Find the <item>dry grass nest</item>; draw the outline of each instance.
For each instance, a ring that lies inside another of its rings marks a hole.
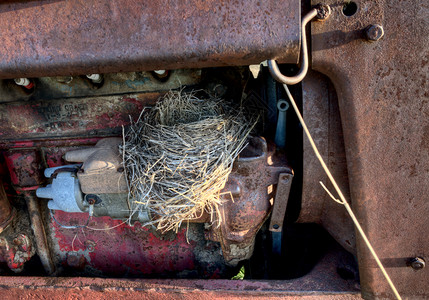
[[[223,100],[210,97],[198,98],[196,92],[170,91],[150,110],[143,111],[138,120],[131,124],[124,137],[124,145],[120,147],[124,162],[129,189],[129,197],[133,214],[142,209],[148,210],[153,219],[145,225],[153,224],[161,231],[178,230],[182,223],[198,218],[205,212],[210,213],[212,224],[220,224],[222,220],[218,209],[222,202],[222,192],[232,168],[234,161],[247,143],[247,139],[257,120],[246,118],[242,110],[234,108]]]

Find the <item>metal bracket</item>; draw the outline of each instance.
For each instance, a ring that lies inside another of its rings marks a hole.
[[[282,232],[283,224],[284,219],[290,191],[292,181],[293,177],[293,174],[287,173],[280,173],[278,182],[277,189],[270,221],[269,230],[273,232]]]

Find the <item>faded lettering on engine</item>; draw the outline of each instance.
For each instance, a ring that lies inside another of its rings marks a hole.
[[[43,115],[46,120],[50,122],[55,121],[61,121],[66,118],[68,119],[74,117],[80,117],[84,116],[84,112],[88,110],[88,105],[84,103],[78,104],[50,104],[43,106],[38,107],[37,110],[39,114]]]

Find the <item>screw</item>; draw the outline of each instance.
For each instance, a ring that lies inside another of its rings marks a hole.
[[[316,18],[319,20],[324,20],[328,19],[331,14],[331,9],[329,5],[318,3],[315,8],[317,9],[317,14]]]
[[[424,268],[425,266],[425,260],[423,258],[419,257],[414,257],[416,258],[412,258],[409,262],[409,266],[410,266],[415,270],[420,270]]]
[[[279,225],[278,224],[274,224],[273,227],[274,229],[278,229],[279,227]]]
[[[288,182],[289,180],[288,176],[287,175],[283,175],[281,178],[283,181]]]
[[[124,172],[124,167],[118,167],[117,170],[117,172],[121,172],[120,173]]]
[[[384,35],[384,30],[382,26],[377,24],[375,24],[367,27],[365,31],[365,34],[368,41],[377,41],[381,39]]]

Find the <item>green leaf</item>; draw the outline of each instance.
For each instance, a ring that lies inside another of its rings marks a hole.
[[[236,275],[231,278],[233,280],[243,280],[245,276],[245,268],[246,267],[242,266],[239,271],[237,275]]]

